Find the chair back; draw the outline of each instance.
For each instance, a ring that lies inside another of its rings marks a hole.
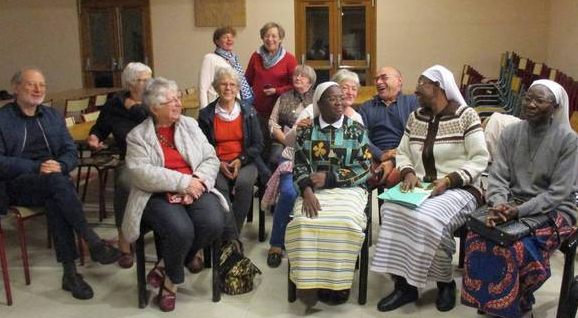
[[[80,115],[89,107],[90,101],[90,97],[85,97],[87,98],[75,99],[70,99],[66,101],[65,109],[64,111],[64,115],[65,117],[70,116],[75,116],[75,120],[80,120]]]
[[[74,126],[75,122],[75,121],[74,117],[70,116],[71,117],[66,117],[65,119],[65,123],[67,128]]]
[[[100,112],[101,111],[96,111],[92,112],[84,114],[81,115],[84,122],[88,122],[95,121],[98,119]]]
[[[44,100],[42,103],[43,105],[48,106],[53,106],[53,100],[51,99],[47,99],[49,100]]]
[[[100,94],[94,96],[94,106],[98,108],[103,106],[106,103],[108,96],[107,94]]]

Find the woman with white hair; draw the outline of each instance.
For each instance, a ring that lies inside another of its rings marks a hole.
[[[129,131],[147,118],[147,112],[142,103],[142,97],[146,83],[152,77],[152,70],[146,65],[139,62],[133,62],[126,65],[122,75],[122,82],[125,90],[108,100],[102,108],[95,124],[91,129],[87,141],[88,146],[94,151],[98,151],[104,148],[104,142],[111,133],[120,152],[120,161],[115,169],[114,209],[115,217],[115,223],[118,229],[118,244],[122,255],[117,262],[121,268],[130,268],[133,264],[133,257],[129,243],[125,240],[121,230],[121,225],[130,189],[130,183],[124,162],[126,150],[126,137]]]
[[[531,317],[535,299],[533,294],[550,276],[549,258],[564,239],[570,234],[572,225],[576,224],[575,185],[577,175],[578,143],[577,136],[570,126],[568,112],[568,96],[563,87],[551,80],[538,80],[533,82],[522,100],[523,121],[508,125],[501,134],[489,176],[486,198],[490,211],[486,223],[491,226],[517,218],[544,214],[549,216],[550,222],[535,230],[533,235],[525,237],[504,248],[471,231],[467,236],[462,295],[462,303],[492,315],[503,317]]]
[[[313,99],[314,108],[318,109],[319,115],[315,116],[312,126],[297,127],[293,174],[293,178],[300,195],[295,204],[293,211],[294,219],[286,226],[285,243],[288,257],[291,264],[290,278],[295,284],[301,297],[316,293],[321,301],[339,305],[347,301],[352,282],[356,260],[365,236],[363,232],[368,222],[364,211],[367,201],[367,192],[364,185],[368,175],[371,155],[369,151],[367,132],[363,126],[344,115],[343,94],[339,85],[334,82],[324,82],[316,88]]]
[[[253,187],[259,174],[268,178],[270,172],[260,156],[263,149],[263,139],[257,115],[252,106],[237,98],[240,87],[239,73],[229,68],[219,68],[215,74],[213,85],[219,97],[202,110],[199,115],[199,124],[209,143],[215,147],[219,163],[219,172],[216,178],[216,186],[222,194],[231,199],[237,232],[240,233],[245,220],[251,206],[253,195]]]
[[[147,86],[142,100],[149,109],[151,116],[128,134],[126,162],[131,178],[131,190],[123,222],[123,232],[129,243],[138,240],[142,223],[144,227],[152,229],[157,238],[159,255],[159,261],[147,276],[148,283],[154,287],[159,287],[158,304],[162,311],[172,311],[175,307],[177,285],[184,282],[184,265],[193,272],[195,253],[218,239],[228,240],[236,238],[235,231],[228,231],[225,225],[228,206],[224,197],[213,187],[219,170],[219,161],[211,144],[210,144],[194,119],[181,115],[182,109],[178,88],[175,82],[160,78],[155,78]]]
[[[381,207],[382,223],[371,270],[376,272],[392,274],[396,287],[391,294],[379,301],[377,306],[379,311],[390,311],[418,299],[418,288],[424,288],[428,281],[436,281],[438,288],[436,306],[439,311],[450,311],[455,305],[456,284],[453,279],[451,262],[455,247],[453,232],[465,223],[467,215],[474,211],[483,201],[482,192],[478,187],[480,174],[486,169],[489,157],[479,117],[474,109],[467,106],[461,95],[451,72],[442,66],[437,65],[425,70],[419,78],[415,93],[421,107],[410,115],[396,155],[397,168],[401,175],[401,191],[411,191],[425,182],[431,183],[432,190],[431,197],[414,209],[386,202]]]

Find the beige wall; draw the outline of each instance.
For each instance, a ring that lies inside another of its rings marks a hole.
[[[405,91],[413,91],[418,75],[428,67],[434,64],[443,64],[455,73],[456,81],[460,80],[461,71],[464,64],[470,64],[485,75],[494,77],[498,75],[500,54],[507,50],[513,50],[536,61],[543,61],[546,57],[546,46],[542,40],[546,37],[549,18],[548,11],[548,1],[540,0],[440,0],[433,1],[413,0],[394,1],[386,0],[378,0],[377,31],[377,65],[391,64],[398,67],[405,76]]]
[[[545,61],[576,76],[578,71],[578,59],[573,58],[578,47],[578,28],[571,18],[577,16],[578,5],[575,0],[438,0],[434,1],[414,0],[393,1],[389,0],[377,0],[377,65],[391,64],[399,67],[406,78],[406,91],[412,91],[419,73],[434,63],[444,64],[454,71],[458,81],[463,63],[469,63],[486,75],[497,76],[499,55],[506,50],[513,50],[536,61]],[[45,70],[52,91],[82,86],[76,0],[0,0],[0,75],[0,89],[7,88],[10,74],[23,65],[35,64]],[[198,28],[194,26],[193,0],[151,0],[152,36],[155,74],[176,80],[182,87],[196,85],[201,61],[204,54],[213,50],[212,37],[213,28]],[[291,0],[246,0],[247,26],[237,28],[238,32],[235,49],[245,67],[251,53],[260,45],[259,27],[271,20],[281,23],[287,31],[285,47],[294,53],[294,6]]]
[[[10,78],[15,71],[25,66],[33,65],[44,70],[49,89],[54,91],[72,88],[82,87],[80,52],[76,0],[0,0],[0,89],[9,89]]]
[[[546,61],[549,66],[559,69],[578,80],[578,2],[575,0],[551,0],[550,27],[548,41],[548,56]]]
[[[155,67],[155,74],[176,80],[180,86],[184,87],[198,84],[198,74],[203,57],[207,53],[213,51],[212,34],[215,28],[199,28],[194,25],[193,0],[151,0],[151,13]],[[246,0],[247,27],[236,27],[237,33],[235,51],[240,56],[242,65],[246,67],[249,57],[261,43],[259,32],[260,27],[267,22],[275,21],[281,24],[286,30],[285,46],[289,51],[294,52],[294,28],[293,1],[285,0]]]

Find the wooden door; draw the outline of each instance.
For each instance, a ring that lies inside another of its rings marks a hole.
[[[152,51],[150,25],[150,12],[148,0],[82,0],[80,4],[81,40],[84,87],[121,87],[121,73],[127,63],[134,62],[142,62],[152,67]]]
[[[375,14],[375,3],[371,0],[295,0],[296,38],[296,54],[301,63],[312,66],[316,71],[319,82],[327,81],[338,69],[348,69],[358,74],[362,85],[371,84],[375,68],[374,58],[376,49],[375,40],[376,27]]]

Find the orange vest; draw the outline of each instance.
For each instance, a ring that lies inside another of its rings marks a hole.
[[[219,116],[215,116],[214,123],[214,133],[216,144],[216,154],[221,161],[230,161],[235,159],[240,156],[243,151],[243,118],[242,114],[240,114],[234,121],[224,121]]]

